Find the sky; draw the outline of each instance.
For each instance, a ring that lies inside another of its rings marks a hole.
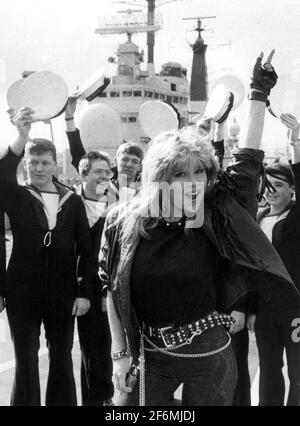
[[[274,62],[279,78],[278,86],[271,99],[275,111],[279,113],[288,109],[300,116],[300,2],[296,0],[178,0],[158,9],[164,20],[163,29],[157,34],[155,54],[156,70],[159,71],[161,64],[172,59],[191,69],[192,51],[189,46],[196,36],[193,30],[193,21],[183,21],[182,18],[215,15],[217,19],[211,19],[204,22],[204,26],[208,29],[203,35],[209,47],[207,55],[209,78],[211,83],[221,75],[231,73],[239,76],[247,87],[250,70],[255,59],[261,51],[268,53],[274,46],[276,50]],[[6,111],[6,93],[9,86],[20,77],[23,70],[48,70],[56,72],[65,79],[70,93],[96,70],[104,65],[108,75],[113,75],[114,69],[112,65],[108,64],[107,59],[115,54],[119,43],[125,41],[126,36],[100,36],[95,33],[98,16],[116,15],[117,11],[140,7],[119,4],[111,0],[0,0],[0,118],[1,132],[0,145],[6,145],[15,135],[15,131],[7,120]],[[279,121],[271,117],[267,117],[264,136],[264,147],[270,150],[276,146],[283,150],[286,145],[285,131]],[[55,133],[59,142],[59,150],[64,145],[63,120],[61,116],[55,120]],[[146,34],[133,35],[133,41],[146,50]],[[246,107],[246,102],[236,113],[242,125]],[[35,126],[35,133],[48,132],[48,128],[41,124]]]

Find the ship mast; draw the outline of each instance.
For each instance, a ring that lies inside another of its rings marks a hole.
[[[155,32],[150,30],[147,34],[147,38],[148,56],[148,68],[150,63],[151,64],[153,65],[153,69],[152,71],[154,75],[154,54],[155,36]],[[150,26],[154,25],[155,13],[155,6],[156,8],[155,0],[147,0],[148,4],[148,25]]]
[[[118,3],[143,7],[147,7],[147,22],[149,29],[147,32],[147,49],[148,51],[147,68],[150,76],[155,74],[154,58],[155,36],[155,29],[154,31],[156,20],[156,8],[163,6],[167,4],[176,2],[179,0],[147,0],[147,6],[143,0],[136,0],[138,1],[132,0],[123,0],[114,2]]]
[[[183,20],[197,20],[197,26],[194,30],[199,34],[194,44],[191,45],[193,52],[193,59],[191,76],[190,93],[190,107],[191,109],[190,114],[192,117],[197,114],[203,114],[205,109],[206,104],[208,99],[207,95],[208,93],[208,80],[207,71],[206,56],[207,46],[204,41],[202,37],[202,32],[205,30],[202,27],[202,20],[216,18],[216,16],[204,16],[206,17],[201,17],[183,18]]]

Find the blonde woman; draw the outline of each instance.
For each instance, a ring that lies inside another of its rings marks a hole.
[[[137,405],[140,392],[140,405],[169,405],[175,390],[183,383],[183,405],[231,405],[236,385],[236,366],[227,329],[234,328],[231,318],[219,313],[235,304],[251,287],[258,288],[265,297],[271,289],[262,281],[271,273],[273,282],[281,280],[297,295],[296,290],[288,283],[290,279],[278,256],[254,221],[257,205],[256,198],[264,152],[258,150],[262,134],[266,101],[271,88],[275,85],[277,76],[274,70],[268,72],[261,66],[262,54],[254,67],[250,96],[250,112],[241,149],[236,152],[235,160],[225,173],[218,175],[218,166],[210,147],[210,142],[188,127],[164,134],[154,140],[143,162],[142,185],[140,197],[108,215],[100,259],[100,275],[108,284],[108,310],[112,339],[112,354],[115,386],[120,392],[117,399],[117,405]],[[137,371],[133,366],[140,367],[140,385],[133,379]]]

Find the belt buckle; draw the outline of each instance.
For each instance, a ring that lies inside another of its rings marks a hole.
[[[174,346],[172,343],[168,343],[166,339],[167,339],[167,336],[163,333],[166,332],[168,330],[170,330],[174,328],[171,326],[166,327],[160,328],[160,334],[164,344],[166,348],[170,348]]]

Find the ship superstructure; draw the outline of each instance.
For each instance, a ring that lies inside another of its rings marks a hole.
[[[190,88],[187,76],[187,69],[176,62],[166,62],[159,73],[155,73],[154,64],[154,35],[162,26],[162,19],[160,15],[154,15],[155,0],[151,0],[148,4],[148,14],[138,13],[130,13],[123,17],[114,16],[101,18],[96,33],[101,34],[127,34],[127,41],[120,44],[117,53],[117,74],[111,78],[111,83],[105,91],[92,102],[106,104],[118,113],[121,119],[122,135],[123,140],[137,142],[143,145],[147,145],[150,139],[140,126],[138,112],[141,105],[148,100],[161,100],[173,105],[179,113],[183,122],[188,122]],[[144,54],[132,40],[135,32],[148,32],[148,55],[147,70],[142,70],[141,65],[144,60]]]

